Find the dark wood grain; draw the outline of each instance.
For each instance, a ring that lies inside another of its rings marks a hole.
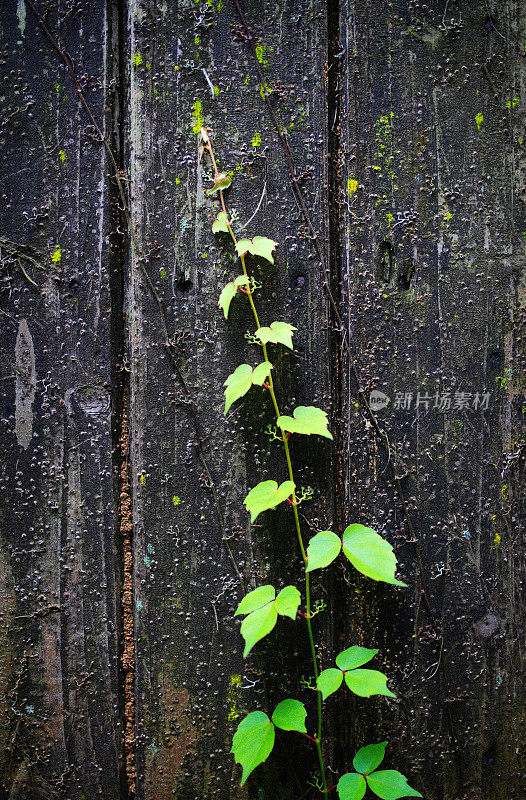
[[[524,442],[519,429],[525,388],[521,385],[520,326],[523,321],[524,207],[522,124],[524,120],[523,53],[524,9],[513,3],[397,3],[348,3],[341,5],[342,90],[339,123],[342,172],[340,198],[345,259],[343,273],[350,341],[362,388],[384,391],[391,404],[376,415],[388,438],[389,459],[365,409],[355,410],[357,383],[352,373],[348,388],[348,416],[351,434],[348,452],[349,502],[361,519],[382,530],[395,546],[411,590],[404,595],[387,591],[376,606],[363,611],[364,625],[373,624],[395,678],[400,701],[379,707],[384,721],[350,727],[348,744],[358,746],[367,737],[391,730],[393,761],[413,774],[417,786],[428,798],[518,797],[521,770],[517,747],[523,718],[516,681],[520,652],[522,574],[518,566]],[[451,408],[436,409],[434,396],[450,392]],[[397,407],[397,392],[412,394],[411,408]],[[467,408],[454,408],[457,392],[469,393]],[[490,392],[488,408],[474,407],[475,396]],[[430,405],[415,407],[418,391],[431,397]],[[405,496],[406,514],[397,487]]]
[[[115,603],[114,508],[112,466],[108,252],[107,243],[107,170],[104,151],[79,104],[70,77],[28,6],[12,1],[2,4],[1,217],[2,351],[1,584],[2,588],[1,663],[2,723],[0,765],[0,795],[7,798],[116,798],[119,793],[119,715],[117,692]],[[70,55],[94,114],[103,123],[105,94],[104,49],[105,13],[101,3],[84,9],[60,5],[49,8],[45,20],[58,45]]]
[[[219,206],[206,196],[212,166],[198,156],[198,141],[192,126],[207,125],[222,168],[233,170],[234,182],[227,198],[247,236],[264,233],[279,242],[277,266],[259,273],[264,288],[258,294],[263,324],[283,319],[297,326],[295,355],[271,351],[284,408],[289,411],[302,401],[327,405],[329,380],[325,300],[321,287],[321,269],[311,253],[306,228],[289,182],[285,160],[261,96],[255,62],[231,3],[184,3],[164,11],[152,2],[130,17],[132,211],[148,273],[163,304],[175,359],[195,403],[204,451],[215,485],[230,547],[248,586],[272,581],[281,586],[298,572],[291,511],[268,515],[261,526],[250,527],[241,501],[258,480],[286,478],[284,457],[262,432],[272,419],[270,404],[249,396],[223,419],[223,382],[240,362],[257,363],[258,353],[242,336],[254,326],[245,303],[236,298],[227,323],[217,305],[220,289],[238,273],[228,246],[211,235],[211,221]],[[187,398],[165,348],[159,307],[136,263],[130,276],[128,314],[131,354],[131,438],[134,497],[137,634],[138,771],[141,797],[160,800],[170,797],[241,797],[239,777],[229,752],[237,720],[257,706],[271,711],[287,689],[297,692],[300,673],[309,667],[294,655],[305,633],[286,623],[245,669],[238,626],[232,615],[241,594],[236,575],[224,546],[213,499],[196,452],[196,435]],[[247,12],[273,105],[295,151],[298,173],[323,243],[326,236],[325,92],[326,14],[322,3],[306,2],[296,9],[268,3],[251,4]],[[298,477],[320,489],[316,511],[325,526],[331,523],[330,445],[313,442],[292,449],[305,466]],[[286,748],[281,751],[282,786],[276,778],[276,763],[260,775],[266,796],[288,797],[297,790],[298,761],[291,761]],[[257,672],[262,667],[271,673],[265,686]]]

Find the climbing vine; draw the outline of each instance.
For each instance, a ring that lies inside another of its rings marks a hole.
[[[231,182],[230,175],[219,170],[208,131],[202,126],[199,132],[202,157],[207,152],[213,168],[214,180],[207,194],[218,197],[220,206],[212,227],[212,234],[230,236],[242,271],[222,288],[218,303],[227,321],[231,304],[244,295],[252,313],[255,329],[247,338],[258,350],[259,364],[241,364],[225,380],[225,413],[254,387],[259,387],[269,392],[275,416],[273,437],[281,442],[289,478],[280,484],[271,478],[264,479],[250,490],[244,501],[252,525],[261,514],[286,502],[291,506],[298,549],[304,572],[303,594],[297,586],[289,585],[276,592],[274,585],[262,585],[244,595],[234,615],[243,617],[240,630],[245,643],[244,657],[278,625],[280,616],[303,620],[306,625],[312,662],[312,685],[317,697],[315,722],[309,721],[311,733],[307,729],[307,709],[301,701],[290,697],[282,700],[270,715],[264,710],[252,710],[240,723],[233,737],[232,754],[242,770],[241,785],[245,784],[252,772],[270,756],[274,746],[277,729],[306,736],[314,747],[318,773],[316,785],[323,797],[336,790],[340,800],[361,800],[368,789],[383,800],[395,800],[409,796],[422,797],[419,792],[409,786],[405,777],[399,771],[378,769],[384,757],[387,742],[367,745],[359,749],[352,762],[355,771],[342,775],[336,785],[329,787],[324,749],[324,701],[344,685],[356,695],[366,698],[376,695],[396,696],[387,686],[387,677],[380,671],[366,667],[379,651],[353,644],[336,656],[335,665],[321,665],[316,650],[311,620],[321,607],[313,601],[310,582],[310,572],[326,568],[342,554],[357,571],[368,578],[401,587],[406,585],[395,577],[397,561],[391,545],[372,529],[357,523],[349,524],[341,537],[329,530],[318,532],[305,544],[298,507],[310,496],[310,490],[300,490],[296,483],[289,445],[290,435],[317,435],[332,440],[327,413],[315,406],[297,406],[290,415],[281,413],[268,346],[293,348],[293,338],[296,328],[287,322],[278,320],[267,326],[261,324],[255,301],[255,293],[263,286],[248,272],[246,255],[272,266],[278,243],[265,235],[255,235],[251,238],[238,238],[235,231],[235,215],[228,213],[224,194]]]

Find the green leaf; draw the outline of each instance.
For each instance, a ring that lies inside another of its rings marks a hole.
[[[224,384],[226,386],[225,393],[225,407],[224,414],[226,415],[233,402],[245,395],[254,383],[261,385],[265,379],[270,373],[272,366],[269,362],[263,362],[253,370],[250,365],[244,364],[238,366],[234,372],[226,380]]]
[[[249,253],[255,256],[261,257],[273,264],[274,264],[273,256],[272,254],[278,243],[266,237],[256,236],[251,240],[247,238],[239,240],[236,244],[236,251],[240,257]]]
[[[382,695],[392,697],[397,697],[386,686],[387,677],[379,671],[366,669],[355,669],[345,673],[345,681],[349,689],[361,697],[369,697],[373,695]]]
[[[268,327],[262,327],[256,330],[255,334],[260,341],[264,344],[271,342],[274,343],[280,343],[292,350],[293,349],[292,340],[292,332],[298,329],[288,323],[282,322],[274,322]]]
[[[273,749],[275,738],[275,729],[273,724],[265,713],[260,711],[255,711],[248,714],[239,725],[233,738],[233,742],[231,751],[234,755],[235,761],[243,767],[241,786],[243,786],[252,771],[267,759]]]
[[[218,214],[212,225],[212,232],[215,234],[221,232],[229,233],[228,223],[228,215],[223,211]]]
[[[407,585],[394,577],[397,561],[391,545],[373,530],[359,524],[351,524],[344,532],[342,544],[344,553],[358,571],[370,578],[401,586]]]
[[[245,640],[245,646],[243,656],[245,659],[254,645],[272,631],[276,624],[277,620],[277,612],[274,601],[254,611],[245,617],[241,625],[241,634]]]
[[[264,382],[269,375],[272,368],[272,365],[268,362],[262,362],[256,367],[254,369],[252,377],[252,383],[257,385],[262,386]]]
[[[251,253],[255,256],[259,256],[274,264],[273,253],[274,249],[277,247],[278,243],[266,237],[258,236],[254,236],[252,242]]]
[[[222,290],[219,299],[218,304],[223,311],[225,319],[228,317],[229,307],[231,302],[237,291],[236,287],[235,287],[233,282],[228,282]]]
[[[367,781],[372,791],[383,800],[397,800],[401,798],[409,796],[422,797],[420,793],[409,786],[405,777],[400,772],[393,770],[381,770],[373,773],[367,776]]]
[[[260,483],[250,491],[244,501],[245,506],[251,515],[251,522],[253,523],[259,514],[266,510],[273,508],[288,498],[293,492],[295,488],[295,483],[289,480],[282,483],[279,487],[276,481],[268,480]]]
[[[337,790],[340,800],[361,800],[366,792],[367,785],[363,776],[355,773],[347,773],[341,777],[337,785]]]
[[[244,275],[240,275],[232,282],[227,283],[220,295],[218,304],[223,310],[226,319],[228,316],[230,304],[237,291],[240,286],[248,284],[249,278]]]
[[[328,423],[327,414],[321,409],[311,406],[299,406],[293,411],[294,417],[286,416],[280,416],[277,421],[277,425],[287,432],[310,435],[317,434],[333,440],[333,436],[328,430]]]
[[[353,646],[338,654],[335,660],[338,667],[344,671],[357,668],[368,662],[378,653],[378,649],[370,649],[357,646]]]
[[[342,683],[344,675],[341,670],[334,668],[328,668],[320,673],[317,680],[317,687],[322,693],[323,700],[324,700],[339,689]]]
[[[322,531],[315,535],[310,541],[307,550],[308,563],[306,571],[310,572],[314,570],[328,566],[338,555],[341,549],[341,541],[339,537],[331,531]]]
[[[301,597],[300,593],[296,587],[291,585],[285,587],[281,590],[276,598],[275,603],[276,609],[279,614],[287,616],[294,620],[301,601]]]
[[[275,599],[275,590],[273,586],[269,585],[263,585],[248,593],[241,601],[234,615],[248,614],[264,606]]]
[[[225,173],[220,173],[215,179],[212,188],[207,191],[207,194],[210,195],[215,193],[220,190],[224,190],[230,186],[232,182],[231,177]]]
[[[279,728],[286,731],[297,731],[301,733],[307,733],[305,722],[307,713],[304,704],[294,699],[286,699],[278,704],[272,716],[273,723]]]
[[[371,772],[377,768],[383,760],[387,743],[386,741],[376,744],[368,745],[359,749],[356,754],[353,760],[353,765],[357,772],[364,774]]]

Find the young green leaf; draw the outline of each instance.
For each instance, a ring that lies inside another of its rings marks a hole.
[[[266,237],[256,236],[252,240],[248,239],[242,239],[237,242],[236,247],[237,252],[240,257],[249,253],[257,257],[261,257],[274,265],[273,252],[278,243]]]
[[[270,372],[273,367],[269,362],[263,362],[254,368],[252,379],[252,383],[257,385],[262,386],[267,377],[270,375]]]
[[[246,394],[254,383],[261,385],[272,369],[272,365],[267,362],[263,362],[253,370],[250,365],[244,364],[238,366],[234,372],[226,380],[224,384],[226,386],[225,393],[225,407],[224,414],[226,414],[233,403]]]
[[[344,674],[340,669],[328,668],[320,673],[317,680],[317,687],[322,693],[323,700],[324,700],[339,689],[343,680]]]
[[[358,571],[366,576],[378,581],[382,581],[399,586],[407,585],[394,577],[397,561],[391,545],[373,530],[359,524],[352,524],[345,529],[342,544],[344,553]]]
[[[277,425],[287,432],[310,435],[317,434],[333,440],[333,436],[328,430],[328,423],[327,414],[321,409],[311,406],[299,406],[293,412],[294,416],[280,416],[277,421]]]
[[[254,645],[272,631],[276,624],[277,620],[277,612],[274,601],[254,611],[245,617],[241,625],[241,634],[245,640],[245,646],[243,656],[245,659]]]
[[[301,733],[307,733],[305,722],[307,713],[304,704],[294,699],[286,699],[278,704],[272,716],[273,723],[279,728],[286,731],[297,731]]]
[[[231,751],[234,755],[235,761],[242,766],[242,775],[241,786],[243,786],[252,771],[267,759],[273,749],[275,738],[275,729],[273,724],[265,713],[260,711],[255,711],[248,714],[239,725],[233,738],[233,742]]]
[[[232,182],[231,177],[225,173],[221,173],[214,179],[214,183],[211,189],[208,190],[207,193],[209,195],[213,194],[220,190],[224,190],[230,186]]]
[[[363,776],[355,773],[347,773],[341,777],[337,785],[337,790],[340,800],[361,800],[366,792],[367,785]]]
[[[405,777],[400,772],[393,770],[382,770],[367,775],[367,782],[371,790],[382,800],[397,800],[406,796],[423,797],[420,793],[409,786]]]
[[[341,549],[341,540],[337,535],[330,531],[322,531],[314,536],[310,541],[307,550],[308,563],[306,571],[310,572],[314,570],[328,566],[338,555]]]
[[[228,219],[227,215],[224,211],[220,211],[218,215],[214,221],[212,225],[212,231],[214,234],[222,232],[229,233],[228,223]]]
[[[218,304],[222,309],[226,320],[228,316],[230,304],[237,291],[240,286],[248,284],[249,278],[244,275],[240,275],[232,282],[227,283],[220,294]]]
[[[268,480],[260,483],[250,491],[244,501],[245,506],[251,515],[251,522],[253,523],[259,514],[266,510],[273,508],[288,498],[293,492],[295,488],[295,483],[289,480],[282,483],[279,487],[276,481]]]
[[[378,649],[370,649],[357,646],[353,646],[338,654],[335,660],[337,666],[344,671],[354,669],[367,663],[378,653]]]
[[[272,343],[280,343],[292,350],[293,349],[292,340],[292,332],[298,329],[288,323],[276,321],[272,323],[269,327],[262,327],[255,331],[255,335],[263,344]]]
[[[361,697],[369,697],[373,695],[382,695],[392,697],[397,697],[386,686],[387,677],[379,671],[366,669],[355,669],[345,672],[345,681],[349,689]]]
[[[255,256],[262,257],[274,265],[273,252],[276,247],[277,247],[278,243],[266,237],[258,236],[254,236],[252,242],[251,253]]]
[[[364,774],[371,772],[377,768],[383,760],[387,743],[386,741],[377,744],[367,745],[358,750],[353,760],[353,766],[357,772]]]
[[[275,599],[275,590],[273,586],[269,585],[263,585],[250,592],[243,598],[235,612],[235,616],[242,614],[248,614],[266,605]]]
[[[291,585],[283,588],[276,597],[275,604],[277,612],[281,615],[287,616],[294,620],[296,618],[297,610],[301,601],[301,597],[300,593],[296,587]]]

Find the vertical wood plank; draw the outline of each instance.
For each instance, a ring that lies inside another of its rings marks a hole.
[[[0,50],[2,73],[0,150],[2,179],[0,212],[2,309],[1,367],[2,371],[0,588],[2,594],[0,690],[5,693],[1,727],[0,794],[10,798],[117,798],[119,794],[119,741],[115,605],[114,507],[112,462],[110,362],[110,312],[106,158],[80,104],[67,71],[25,0],[9,0],[2,5]],[[47,6],[45,22],[58,47],[69,54],[95,118],[104,124],[106,19],[103,2],[87,7],[59,2]]]
[[[410,592],[386,592],[379,605],[364,607],[363,618],[375,626],[401,700],[377,705],[383,721],[351,726],[346,739],[349,749],[391,729],[393,761],[412,773],[417,786],[427,798],[519,796],[520,771],[517,744],[524,721],[518,698],[519,631],[525,617],[520,598],[523,576],[518,565],[518,530],[524,469],[524,441],[519,428],[523,404],[520,325],[524,318],[524,154],[521,127],[524,123],[524,6],[516,3],[350,2],[341,3],[340,44],[343,53],[340,125],[342,181],[340,199],[345,262],[344,283],[352,353],[367,397],[373,388],[388,395],[390,404],[375,414],[388,439],[389,458],[362,403],[355,408],[357,384],[351,372],[347,403],[351,434],[348,455],[349,503],[362,520],[383,532],[395,546]],[[409,511],[405,515],[396,485],[398,479]]]
[[[283,456],[262,432],[272,419],[269,403],[250,395],[223,419],[223,382],[240,362],[257,363],[258,353],[242,336],[253,325],[242,302],[235,300],[227,324],[216,302],[222,287],[238,273],[229,249],[210,233],[213,216],[219,209],[204,192],[210,185],[210,165],[199,159],[196,132],[202,124],[209,127],[221,166],[234,172],[228,200],[247,236],[264,233],[280,243],[277,266],[259,275],[264,287],[258,294],[264,324],[283,319],[297,326],[295,355],[273,351],[276,376],[287,413],[302,402],[327,405],[329,374],[325,304],[319,267],[311,254],[308,234],[288,179],[286,164],[261,97],[254,64],[232,3],[182,2],[175,6],[140,1],[131,7],[130,36],[132,211],[146,270],[165,311],[170,347],[196,405],[203,447],[217,490],[229,546],[248,584],[274,582],[278,587],[298,576],[287,552],[297,555],[289,512],[277,513],[250,529],[242,502],[249,489],[264,478],[285,479]],[[242,593],[227,554],[204,469],[196,455],[196,437],[187,397],[166,349],[159,308],[137,259],[130,275],[128,310],[131,356],[131,413],[130,424],[135,524],[135,596],[137,645],[138,795],[147,799],[245,797],[229,751],[236,724],[252,708],[272,708],[309,668],[296,654],[304,634],[287,622],[245,667],[241,658],[242,640],[232,614]],[[314,1],[294,5],[259,2],[246,8],[271,100],[297,156],[298,174],[323,245],[326,235],[325,91],[326,19],[324,4]],[[315,515],[325,527],[332,521],[330,445],[311,442],[293,446],[295,458],[306,466],[298,476],[319,490]],[[298,772],[308,770],[311,754],[295,762],[280,744],[277,759],[257,777],[265,796],[288,797],[298,789]],[[270,677],[265,683],[258,671],[264,665]]]

